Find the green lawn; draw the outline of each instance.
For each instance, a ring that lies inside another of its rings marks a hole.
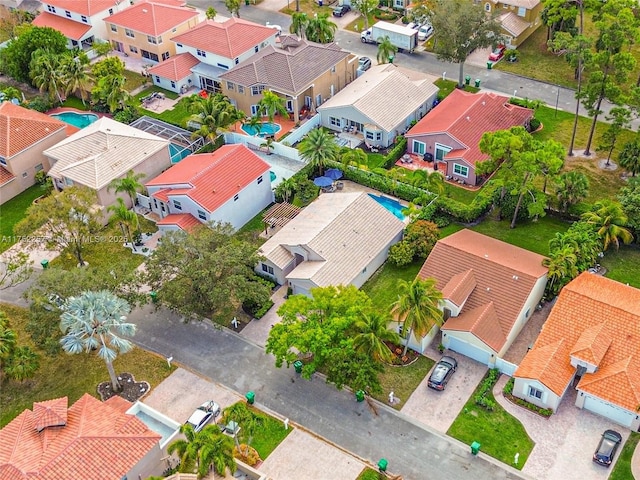
[[[439,89],[438,98],[443,99],[447,97],[457,86],[457,80],[444,80],[441,78],[434,82]],[[473,93],[477,93],[480,89],[470,85],[465,85],[464,91]]]
[[[386,480],[388,477],[384,474],[373,469],[369,467],[365,467],[359,475],[356,480]]]
[[[34,185],[15,197],[0,205],[0,252],[3,252],[16,242],[13,236],[14,225],[23,218],[28,207],[32,205],[33,201],[44,193],[43,187],[39,185]]]
[[[123,74],[126,79],[125,85],[125,89],[130,92],[141,86],[146,84],[148,82],[148,78],[143,76],[139,73],[128,70],[124,70]]]
[[[445,187],[445,191],[444,195],[448,198],[467,204],[471,204],[474,199],[480,190],[473,191],[462,188],[446,182]]]
[[[610,248],[600,262],[607,270],[606,277],[613,279],[622,283],[630,285],[640,289],[640,248],[636,244],[631,246],[621,246],[619,250],[615,250],[615,246]]]
[[[84,105],[81,99],[71,95],[70,94],[62,104],[62,107],[66,107],[73,108],[80,110],[85,111],[89,110],[89,103],[86,99]]]
[[[635,480],[631,471],[631,458],[636,447],[640,440],[640,433],[632,432],[623,447],[623,448],[619,454],[619,457],[609,477],[609,480]]]
[[[393,366],[385,365],[384,370],[379,376],[380,381],[382,388],[382,393],[371,395],[376,399],[384,403],[388,403],[388,392],[393,391],[395,396],[400,399],[400,402],[394,404],[393,408],[400,410],[428,373],[435,363],[434,360],[424,356],[420,356],[417,361],[407,366]]]
[[[413,263],[404,267],[398,267],[386,262],[383,266],[374,273],[370,279],[363,285],[362,290],[369,295],[372,300],[375,309],[384,312],[389,311],[391,304],[397,299],[398,289],[398,280],[401,279],[410,282],[414,279],[422,266],[423,262]]]
[[[540,254],[545,255],[549,254],[548,242],[554,236],[556,232],[564,232],[569,228],[570,224],[554,217],[546,216],[541,218],[536,222],[518,223],[514,229],[509,229],[510,219],[506,220],[498,221],[491,218],[486,219],[476,226],[471,227],[472,230]]]
[[[382,167],[385,161],[385,156],[379,153],[368,153],[367,156],[367,165],[370,170],[372,170],[376,168]]]
[[[475,441],[481,443],[481,451],[505,463],[520,469],[524,466],[535,444],[528,435],[520,422],[506,411],[496,402],[495,409],[491,412],[475,404],[473,398],[478,390],[477,388],[448,431],[447,434],[468,445]],[[520,454],[518,466],[513,465],[513,460],[516,453]],[[493,395],[489,392],[486,397],[495,402]]]
[[[175,125],[185,128],[187,119],[191,114],[187,111],[186,104],[186,96],[175,105],[173,109],[158,113],[145,109],[139,106],[137,107],[140,114],[145,115],[162,120]]]
[[[448,236],[465,228],[463,225],[456,223],[452,223],[447,226],[443,228],[440,229],[440,238],[444,238]]]
[[[97,397],[96,388],[98,384],[109,379],[105,363],[94,354],[86,354],[70,355],[63,353],[53,356],[46,354],[35,347],[25,329],[28,313],[27,309],[4,304],[0,304],[0,308],[7,314],[11,327],[18,334],[18,344],[33,347],[40,356],[40,367],[33,378],[21,383],[5,380],[0,391],[0,428],[4,426],[26,408],[32,409],[33,403],[68,396],[70,405],[87,392]],[[115,372],[130,372],[139,380],[148,381],[153,389],[173,371],[168,366],[165,358],[135,347],[131,352],[120,356],[114,362]]]

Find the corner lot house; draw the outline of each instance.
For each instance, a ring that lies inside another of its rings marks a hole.
[[[404,223],[365,193],[336,193],[322,195],[307,207],[262,245],[260,252],[265,258],[256,268],[257,272],[271,276],[277,283],[291,287],[294,294],[310,295],[310,288],[334,285],[353,285],[360,288],[386,260],[390,247],[402,238]]]
[[[221,75],[268,46],[276,44],[277,30],[238,18],[231,18],[223,22],[205,20],[184,33],[175,35],[170,39],[175,45],[176,56],[148,70],[154,84],[177,93],[182,93],[193,87],[212,93],[222,93]]]
[[[640,371],[640,290],[586,271],[563,288],[533,347],[523,359],[514,375],[515,381],[513,394],[539,406],[556,410],[565,394],[571,387],[577,390],[576,406],[600,415],[635,431],[640,430],[640,379],[638,375]]]
[[[547,280],[547,268],[542,266],[543,256],[466,229],[438,241],[418,274],[419,279],[435,278],[437,288],[442,292],[444,301],[443,309],[445,322],[441,329],[443,346],[491,367],[504,355],[529,319],[543,295]],[[435,334],[435,329],[417,344],[418,350],[423,352]]]
[[[502,29],[502,34],[506,40],[505,45],[512,48],[519,47],[542,23],[540,17],[543,7],[543,2],[540,0],[484,0],[482,3],[484,10],[489,13],[497,13]],[[474,0],[475,4],[481,2]]]
[[[97,192],[97,204],[104,206],[113,205],[117,196],[113,190],[108,191],[108,186],[112,180],[124,177],[130,170],[145,174],[145,178],[153,178],[171,165],[168,141],[130,126],[118,122],[104,117],[43,152],[52,165],[49,174],[53,179],[54,186],[58,191],[72,185],[89,187]],[[130,208],[128,195],[120,195]]]
[[[408,151],[415,154],[422,155],[429,160],[433,159],[440,172],[444,172],[447,178],[473,185],[478,183],[475,171],[475,164],[490,158],[479,150],[479,142],[484,133],[508,129],[515,126],[527,126],[533,115],[533,110],[509,104],[507,97],[487,92],[475,94],[456,89],[406,134],[408,141]]]
[[[161,217],[158,226],[161,231],[179,230],[188,230],[199,223],[216,222],[230,223],[237,230],[273,202],[269,165],[253,152],[243,145],[225,145],[212,153],[190,155],[146,184],[150,197],[151,210]]]
[[[170,37],[183,33],[196,25],[199,19],[199,14],[195,9],[150,1],[135,4],[104,19],[107,24],[107,38],[115,51],[126,53],[130,56],[144,59],[155,63],[166,60],[176,54],[175,43],[170,41]]]
[[[270,90],[282,97],[285,101],[286,108],[295,122],[299,122],[301,110],[312,111],[338,92],[356,77],[357,57],[334,43],[320,44],[298,39],[292,36],[281,36],[281,47],[269,45],[236,67],[220,76],[222,83],[222,93],[229,97],[236,106],[247,114],[253,116],[260,113],[258,105],[264,90]]]
[[[5,202],[22,192],[35,183],[34,175],[39,171],[48,171],[50,166],[48,158],[43,154],[44,150],[65,139],[69,133],[77,129],[48,115],[16,105],[10,102],[1,102],[0,107],[0,204]]]
[[[126,413],[132,404],[116,395],[103,403],[86,393],[69,408],[67,397],[34,403],[33,410],[25,410],[0,431],[0,479],[30,479],[37,480],[81,478],[87,480],[102,480],[106,478],[146,478],[151,475],[160,475],[166,466],[161,460],[165,455],[160,446],[161,436],[148,428],[138,417]]]
[[[391,64],[374,66],[323,103],[317,110],[321,117],[322,126],[339,132],[346,128],[354,127],[357,132],[362,134],[367,144],[376,146],[387,147],[393,143],[397,135],[406,131],[413,121],[418,121],[430,110],[439,90],[434,84],[435,77]]]

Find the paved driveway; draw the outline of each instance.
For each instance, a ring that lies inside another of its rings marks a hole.
[[[446,355],[453,357],[458,361],[458,369],[453,375],[444,391],[437,391],[427,387],[427,383],[431,370],[401,409],[403,413],[445,434],[487,371],[487,366],[452,351],[446,351]],[[437,360],[443,355],[434,350],[425,352],[426,355]]]

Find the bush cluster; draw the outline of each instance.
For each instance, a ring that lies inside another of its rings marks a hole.
[[[482,382],[477,392],[474,397],[474,402],[478,405],[484,408],[489,411],[495,410],[496,402],[487,397],[487,393],[488,395],[497,381],[500,375],[500,371],[497,369],[491,369],[488,373],[485,378]]]
[[[464,223],[468,223],[474,221],[489,210],[493,203],[493,195],[495,190],[495,186],[489,183],[477,194],[471,204],[466,204],[450,198],[440,196],[434,203],[438,206],[438,211],[452,217],[456,220]]]
[[[401,137],[397,137],[396,142],[392,149],[388,151],[383,164],[382,167],[386,169],[392,168],[401,156],[406,152],[407,146],[407,139],[403,136],[399,136]]]
[[[527,408],[529,410],[539,414],[545,417],[550,417],[554,412],[550,409],[539,407],[533,404],[515,396],[511,396],[511,400],[520,406]]]

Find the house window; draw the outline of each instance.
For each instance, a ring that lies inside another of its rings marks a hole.
[[[265,87],[264,85],[257,85],[251,87],[252,95],[260,95],[264,91]]]
[[[184,46],[182,44],[178,43],[176,43],[176,46],[181,48]]]
[[[491,6],[489,2],[486,2],[484,6],[484,8],[486,12],[490,12],[491,10]]]
[[[270,266],[263,263],[261,264],[262,270],[262,271],[271,275],[274,275],[274,271],[273,267]]]
[[[227,89],[230,90],[234,90],[234,83],[232,82],[227,81]]]
[[[236,65],[239,64],[239,59],[237,56],[234,60],[234,62]]]
[[[51,5],[47,5],[47,10],[52,13],[56,13],[56,11],[55,7]]]
[[[198,49],[197,50],[197,55],[202,57],[206,57],[206,52],[202,50]]]
[[[143,50],[141,50],[141,53],[142,57],[149,59],[153,61],[158,62],[159,60],[159,58],[157,54]]]
[[[330,125],[338,127],[341,127],[341,119],[334,117],[329,117],[329,121]]]
[[[159,84],[160,82],[160,77],[156,75],[155,78],[155,82]]]
[[[82,15],[81,18],[82,22],[87,23],[88,23],[88,20],[86,16]]]
[[[532,386],[529,386],[529,390],[528,395],[530,397],[536,398],[541,400],[542,398],[542,391]]]
[[[363,274],[367,272],[367,267],[365,266],[361,273]]]
[[[167,60],[170,56],[170,52],[164,52],[162,55],[162,59],[163,61]]]
[[[237,88],[238,93],[243,94],[244,94],[244,87],[240,85],[238,85]]]
[[[374,136],[373,132],[367,131],[365,131],[365,133],[366,139],[371,140],[375,139],[374,138]]]
[[[182,207],[180,202],[176,200],[173,200],[173,206],[178,210],[182,210]]]
[[[113,32],[117,32],[118,30],[117,26],[115,24],[111,24],[110,27],[111,31]]]
[[[64,184],[67,186],[73,186],[74,183],[73,182],[70,178],[66,177],[63,177]]]
[[[22,177],[23,178],[27,178],[28,174],[27,172],[23,172]]]
[[[255,104],[253,106],[252,104],[250,108],[251,112],[251,115],[254,116],[258,114],[259,110],[259,105]]]
[[[157,38],[157,42],[158,44],[162,44],[163,42],[162,36],[158,36]]]
[[[316,97],[316,106],[320,106],[322,103],[322,98],[321,94],[318,94]]]
[[[334,66],[330,69],[331,73],[335,73],[336,71],[336,66]]]
[[[525,318],[529,318],[530,312],[530,310],[532,309],[528,308],[525,313]]]
[[[130,45],[129,48],[132,53],[136,53],[137,55],[138,51],[138,50],[136,46]]]
[[[442,161],[448,152],[452,149],[443,145],[435,143],[435,159],[438,161]]]
[[[382,139],[382,132],[376,132],[375,136],[375,140],[377,141],[381,141]]]
[[[468,177],[469,169],[467,166],[460,165],[458,164],[454,164],[454,174],[464,177]]]
[[[39,164],[37,164],[34,168],[35,171],[38,172],[43,170],[43,164],[41,163]]]
[[[426,151],[426,144],[422,142],[414,140],[413,143],[413,153],[419,154],[420,155],[424,155]]]
[[[206,214],[205,212],[201,210],[197,210],[198,216],[200,219],[204,220],[208,219],[206,218]]]
[[[229,66],[225,64],[219,63],[217,63],[217,66],[226,70],[230,69],[229,68]]]
[[[525,17],[526,15],[526,8],[524,7],[520,7],[519,6],[517,15],[520,17]]]
[[[261,175],[259,178],[258,176],[257,183],[257,184],[261,184],[263,182],[263,178]]]
[[[239,196],[240,195],[236,194],[233,199],[235,201],[237,201],[239,198]]]
[[[157,42],[156,37],[148,35],[147,38],[149,43],[153,44],[157,44]]]
[[[71,18],[72,16],[70,11],[65,11],[65,14],[67,18]]]
[[[176,84],[175,81],[171,81],[171,87],[175,89],[176,88]]]
[[[259,46],[255,46],[254,49],[254,53],[258,53],[259,49]]]
[[[126,36],[131,38],[135,38],[134,32],[132,30],[125,28],[125,34]]]
[[[0,156],[0,164],[6,166],[7,164],[5,157]]]
[[[109,15],[112,15],[113,14],[113,10],[111,7],[108,11]]]

